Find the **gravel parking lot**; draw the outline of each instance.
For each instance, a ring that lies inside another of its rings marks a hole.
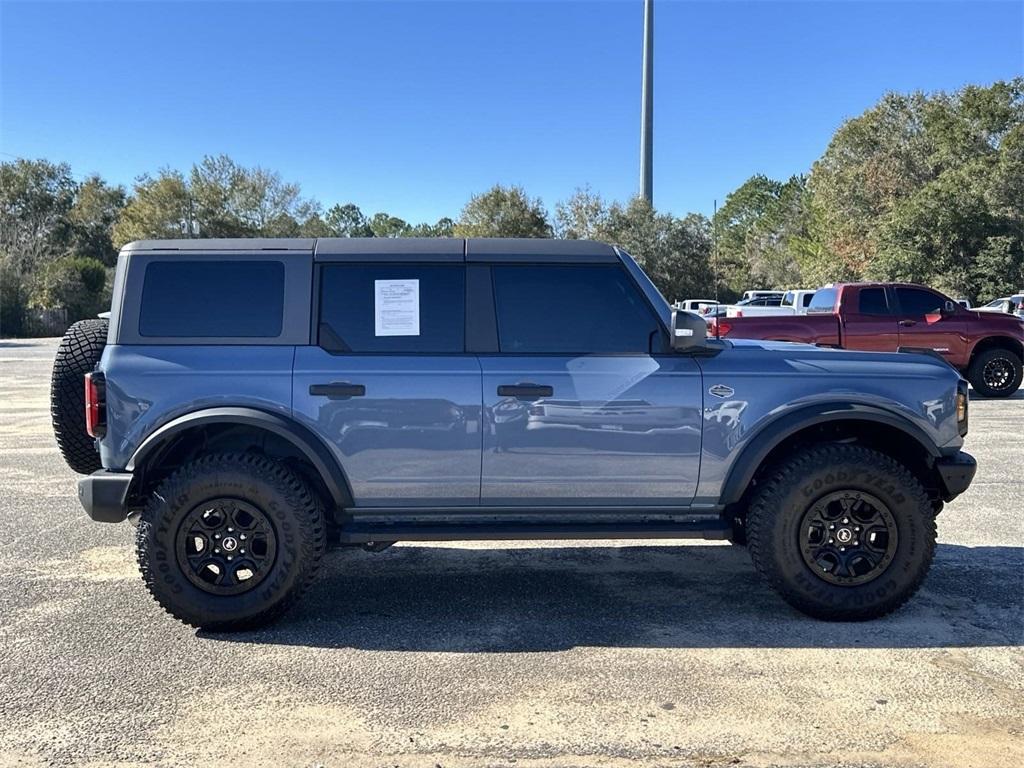
[[[187,629],[162,613],[144,590],[135,565],[132,526],[92,524],[77,505],[74,476],[58,455],[48,423],[48,378],[56,341],[0,341],[0,706],[0,766],[21,765],[468,766],[958,766],[1024,766],[1024,391],[1010,401],[973,400],[967,449],[980,460],[975,486],[941,514],[936,562],[922,592],[897,615],[867,624],[823,624],[797,614],[760,583],[743,549],[697,542],[560,542],[400,545],[380,554],[351,551],[331,553],[318,581],[296,610],[267,630],[220,637]]]

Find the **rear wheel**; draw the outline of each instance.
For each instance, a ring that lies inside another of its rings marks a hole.
[[[997,348],[983,351],[974,356],[967,373],[967,378],[977,392],[988,397],[1008,397],[1018,390],[1021,385],[1024,369],[1020,356],[1007,349]]]
[[[176,618],[191,626],[218,631],[247,629],[266,624],[285,612],[311,583],[326,546],[324,515],[320,501],[300,477],[284,466],[265,457],[248,454],[223,454],[204,457],[184,466],[160,484],[141,515],[137,536],[138,561],[146,586],[160,605]]]
[[[747,519],[748,546],[756,568],[790,605],[809,615],[828,620],[863,620],[882,616],[898,608],[917,591],[926,576],[933,556],[936,534],[932,505],[920,482],[907,469],[888,456],[856,445],[830,444],[805,448],[771,470],[752,500]]]
[[[100,457],[93,438],[87,434],[85,420],[84,379],[85,374],[93,371],[98,363],[106,344],[109,321],[105,319],[88,319],[73,324],[67,331],[58,348],[52,371],[50,396],[52,424],[60,452],[71,469],[82,474],[88,474],[101,469]]]

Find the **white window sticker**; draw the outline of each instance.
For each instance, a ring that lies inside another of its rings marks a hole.
[[[419,279],[407,279],[405,280],[375,280],[375,336],[420,336],[419,289]]]

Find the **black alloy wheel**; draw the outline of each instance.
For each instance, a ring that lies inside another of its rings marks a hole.
[[[241,500],[229,498],[215,498],[194,507],[184,519],[179,529],[176,548],[178,564],[191,583],[203,590],[218,595],[232,595],[251,590],[264,579],[274,563],[277,547],[276,533],[270,519],[256,506]]]
[[[1014,371],[1010,360],[1005,357],[998,357],[988,361],[985,365],[982,372],[982,377],[986,386],[994,390],[1003,390],[1009,385],[1013,378]]]
[[[818,577],[831,584],[849,586],[868,583],[882,575],[891,563],[898,547],[898,531],[894,517],[886,505],[875,496],[861,491],[845,490],[828,494],[819,499],[805,512],[800,528],[800,550],[805,563]]]

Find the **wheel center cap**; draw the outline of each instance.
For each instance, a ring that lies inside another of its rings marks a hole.
[[[238,541],[233,537],[228,536],[221,541],[221,548],[227,552],[232,552],[238,548]]]
[[[853,540],[853,533],[851,529],[844,527],[839,529],[836,533],[836,539],[841,543],[846,544]]]

